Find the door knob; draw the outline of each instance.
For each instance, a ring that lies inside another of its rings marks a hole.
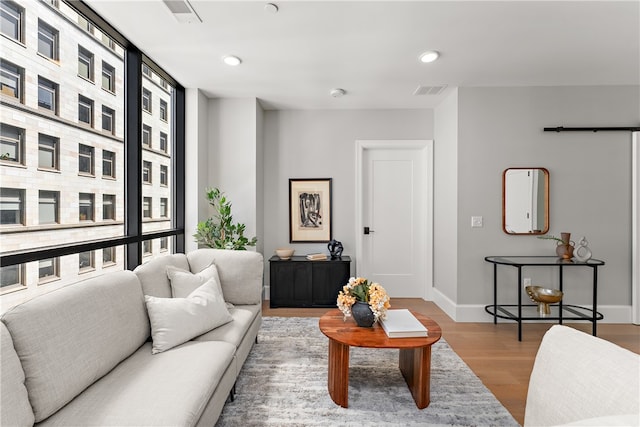
[[[371,231],[369,227],[364,227],[364,234],[367,235],[374,232],[372,229]]]

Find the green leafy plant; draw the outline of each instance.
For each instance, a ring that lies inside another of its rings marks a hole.
[[[549,240],[553,240],[565,244],[568,242],[566,242],[560,238],[557,237],[552,235],[541,235],[543,236],[538,236],[538,239]]]
[[[249,239],[243,235],[246,227],[243,223],[233,223],[233,218],[231,212],[232,205],[218,188],[207,188],[206,195],[209,204],[214,208],[215,212],[214,216],[197,224],[197,232],[193,236],[196,240],[199,243],[212,248],[236,250],[246,250],[246,246],[255,246],[257,241],[256,237]]]

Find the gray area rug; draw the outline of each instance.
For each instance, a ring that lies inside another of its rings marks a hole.
[[[431,390],[431,404],[421,411],[417,408],[398,366],[398,350],[351,348],[349,387],[349,408],[343,408],[332,402],[327,389],[327,375],[328,339],[319,331],[318,318],[297,318],[265,317],[256,343],[237,380],[235,402],[227,402],[216,426],[430,426],[518,426],[517,422],[443,339],[432,346]]]

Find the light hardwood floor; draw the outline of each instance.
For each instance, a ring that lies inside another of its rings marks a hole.
[[[496,325],[492,323],[456,323],[438,307],[434,303],[417,299],[403,299],[397,298],[392,300],[393,308],[407,308],[424,314],[432,318],[441,326],[444,338],[456,352],[491,391],[522,426],[524,419],[524,412],[529,379],[535,356],[543,335],[554,324],[531,322],[523,324],[523,338],[520,343],[517,339],[517,323],[503,320]],[[640,354],[640,327],[629,324],[614,324],[598,323],[598,336]],[[319,317],[329,309],[280,308],[271,309],[265,300],[263,307],[263,316],[300,317]],[[591,323],[587,322],[567,324],[591,334]]]

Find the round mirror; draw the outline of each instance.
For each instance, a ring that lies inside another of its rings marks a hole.
[[[544,168],[508,168],[503,173],[503,229],[506,234],[545,234],[549,228],[549,171]]]

